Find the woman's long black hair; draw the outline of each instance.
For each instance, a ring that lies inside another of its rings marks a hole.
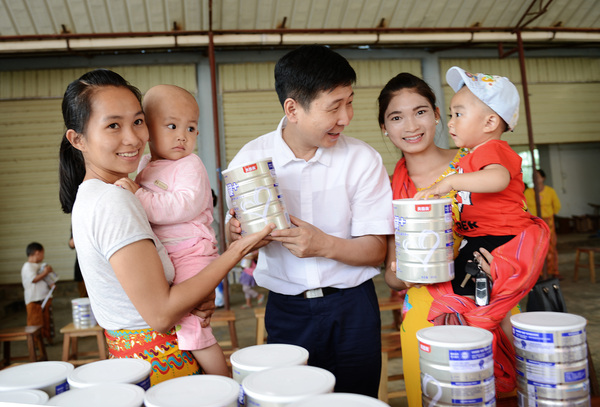
[[[129,84],[125,79],[115,72],[105,69],[96,69],[85,74],[68,85],[62,101],[62,112],[65,126],[67,130],[71,129],[84,137],[87,124],[91,114],[92,97],[99,88],[110,86],[127,88],[134,94],[141,103],[141,92],[135,87]],[[71,144],[67,138],[66,130],[61,142],[59,156],[59,179],[60,183],[59,196],[63,212],[71,214],[79,185],[82,183],[86,172],[84,159],[82,153]]]

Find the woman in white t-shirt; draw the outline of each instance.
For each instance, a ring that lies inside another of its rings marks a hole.
[[[246,238],[232,243],[222,255],[193,278],[171,287],[174,275],[173,267],[163,246],[153,233],[141,204],[132,193],[112,184],[117,180],[135,171],[148,139],[148,133],[141,105],[141,93],[116,73],[101,68],[87,73],[67,86],[62,103],[63,116],[66,128],[60,147],[60,200],[64,213],[72,213],[73,235],[80,265],[96,320],[105,329],[111,357],[134,357],[148,360],[152,365],[151,383],[155,384],[170,378],[200,373],[198,364],[188,352],[179,350],[173,328],[180,319],[191,312],[208,318],[214,309],[214,290],[227,273],[245,255],[254,249],[272,229],[272,225]]]

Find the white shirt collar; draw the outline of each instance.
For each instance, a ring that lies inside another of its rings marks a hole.
[[[285,115],[281,120],[277,128],[277,135],[274,148],[275,154],[278,158],[278,163],[280,166],[284,166],[294,161],[304,161],[304,160],[297,158],[287,143],[283,140],[283,130],[287,125],[288,120]],[[337,148],[337,142],[335,146],[328,148],[319,147],[313,157],[307,163],[318,162],[328,167],[331,165],[332,153],[330,150]]]

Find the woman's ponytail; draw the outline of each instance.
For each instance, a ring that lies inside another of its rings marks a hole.
[[[62,139],[59,154],[59,198],[63,212],[68,214],[72,212],[78,188],[83,181],[85,174],[85,164],[83,156],[81,152],[72,146],[65,134]]]

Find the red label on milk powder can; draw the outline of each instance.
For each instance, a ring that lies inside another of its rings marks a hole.
[[[244,173],[252,172],[253,171],[257,170],[257,166],[256,164],[252,164],[250,165],[244,166],[243,169]]]
[[[418,212],[430,212],[431,210],[431,204],[416,204],[415,207],[415,211]]]
[[[431,351],[431,346],[423,343],[419,342],[419,345],[420,349],[427,353],[430,353]]]

